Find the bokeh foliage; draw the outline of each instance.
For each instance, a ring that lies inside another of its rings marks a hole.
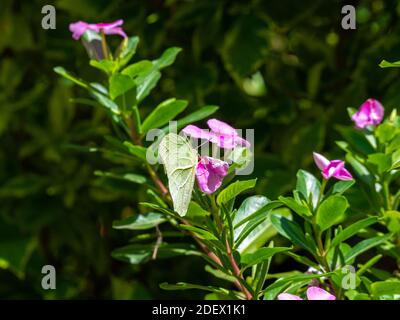
[[[165,70],[159,86],[144,102],[144,113],[148,114],[158,103],[171,96],[190,101],[188,113],[205,104],[221,106],[216,116],[238,128],[255,128],[255,175],[258,179],[256,192],[272,199],[294,188],[297,169],[305,167],[313,172],[311,152],[316,149],[332,156],[342,157],[334,142],[339,136],[337,125],[349,123],[346,107],[357,107],[370,96],[380,99],[388,112],[397,105],[400,98],[400,86],[397,69],[379,69],[378,64],[384,58],[390,61],[400,60],[400,7],[395,0],[367,0],[353,1],[357,8],[357,30],[341,30],[341,7],[351,1],[303,0],[238,1],[210,0],[184,1],[175,0],[123,1],[84,0],[30,1],[2,0],[0,6],[0,150],[0,298],[172,298],[171,294],[157,287],[160,282],[207,282],[210,278],[197,258],[185,257],[148,263],[138,267],[119,262],[111,258],[110,252],[128,241],[132,234],[112,229],[112,221],[139,212],[138,202],[147,197],[136,184],[112,181],[94,175],[95,170],[108,170],[113,155],[83,152],[74,145],[97,148],[110,142],[103,138],[111,132],[112,125],[102,110],[88,106],[76,97],[83,96],[82,91],[53,73],[53,66],[60,65],[93,79],[102,75],[88,65],[86,53],[80,43],[72,40],[67,24],[79,20],[92,22],[111,21],[121,18],[125,19],[124,29],[130,34],[140,36],[137,59],[158,57],[167,47],[175,46],[183,48],[174,66]],[[46,292],[40,288],[41,266],[51,264],[57,268],[57,290]],[[41,25],[41,7],[52,3],[57,9],[57,30],[42,30]],[[352,195],[352,208],[362,208],[367,204],[360,195]],[[281,271],[288,268],[287,261],[275,259],[272,269]],[[203,294],[195,292],[174,294],[178,298],[202,298]]]

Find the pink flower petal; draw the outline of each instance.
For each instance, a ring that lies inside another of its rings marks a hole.
[[[335,172],[333,176],[338,179],[341,180],[353,180],[353,178],[351,174],[348,170],[343,167],[344,168],[342,168],[336,172]]]
[[[196,127],[198,126],[191,125],[187,125],[182,131],[187,135],[193,138],[209,140],[215,139],[215,136],[211,133],[206,130]]]
[[[215,139],[212,142],[216,143],[220,148],[233,149],[236,145],[240,145],[248,147],[250,146],[250,143],[246,140],[240,137],[235,129],[226,123],[215,119],[211,119],[207,121],[209,127],[215,135],[217,139]]]
[[[123,24],[123,20],[121,19],[114,22],[108,23],[89,24],[85,22],[81,21],[76,22],[69,25],[69,30],[74,34],[72,35],[75,40],[79,40],[82,35],[88,30],[92,30],[98,33],[102,31],[108,35],[116,34],[120,35],[125,38],[127,38],[127,36],[123,30],[120,26]]]
[[[222,135],[233,136],[237,136],[237,133],[235,129],[224,122],[220,121],[216,119],[211,119],[207,121],[207,124],[212,131],[217,134]]]
[[[69,30],[73,33],[72,35],[73,39],[77,40],[85,33],[88,28],[89,24],[86,24],[88,23],[81,21],[77,21],[79,22],[71,23],[69,26]]]
[[[324,170],[330,163],[330,161],[322,155],[318,153],[314,152],[313,151],[313,155],[314,161],[317,166],[320,170]]]
[[[303,300],[303,299],[296,295],[291,294],[287,293],[282,293],[278,295],[278,300]]]
[[[197,165],[196,170],[196,176],[200,190],[205,193],[210,194],[214,192],[221,186],[223,179],[228,173],[229,165],[224,161],[210,157],[204,156],[199,158],[200,160]]]
[[[352,119],[355,123],[356,127],[362,129],[369,125],[377,125],[382,122],[384,114],[384,108],[378,100],[370,98],[363,103],[360,107],[357,113],[352,116]]]
[[[309,287],[307,290],[307,296],[308,300],[336,300],[336,297],[328,292],[318,287],[314,286],[313,287]]]

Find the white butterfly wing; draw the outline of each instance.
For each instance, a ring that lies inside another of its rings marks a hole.
[[[187,212],[193,189],[195,177],[195,170],[197,162],[197,153],[188,142],[185,138],[169,132],[162,140],[159,146],[159,154],[161,161],[164,165],[168,179],[168,184],[173,203],[174,209],[180,216],[184,216]]]

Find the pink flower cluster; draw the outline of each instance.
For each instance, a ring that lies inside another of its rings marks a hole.
[[[239,145],[248,147],[251,144],[246,140],[240,137],[235,129],[227,124],[216,119],[211,119],[207,121],[210,131],[199,128],[193,125],[186,126],[182,131],[187,135],[193,138],[195,138],[207,140],[217,145],[218,147],[226,149],[232,149]],[[228,173],[229,166],[227,162],[208,156],[200,156],[196,169],[196,176],[199,187],[202,192],[209,194],[214,193],[221,185],[224,178]]]
[[[361,129],[371,125],[373,126],[381,123],[383,119],[384,113],[384,109],[381,103],[377,100],[370,98],[363,103],[360,107],[358,111],[352,116],[352,119],[355,123],[356,127]]]
[[[307,297],[307,300],[336,300],[336,297],[323,289],[320,288],[315,286],[313,286],[308,288],[306,293]],[[278,295],[278,300],[303,300],[303,299],[296,295],[291,294],[287,293],[282,293]]]
[[[123,38],[127,38],[127,36],[123,30],[121,26],[123,24],[123,20],[121,19],[111,23],[105,23],[91,24],[81,21],[76,22],[69,25],[69,29],[72,33],[73,39],[78,40],[87,30],[91,30],[97,32],[97,33],[104,32],[104,34],[109,35],[117,34],[123,37]]]
[[[323,177],[328,180],[333,177],[339,180],[352,180],[353,178],[351,174],[344,166],[345,162],[341,160],[329,160],[322,155],[315,152],[314,151],[313,156],[316,165],[321,171]]]

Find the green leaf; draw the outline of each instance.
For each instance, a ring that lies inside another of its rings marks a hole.
[[[272,214],[270,218],[271,222],[276,229],[280,234],[288,239],[295,244],[307,250],[312,253],[316,252],[315,244],[311,244],[306,238],[304,233],[300,226],[296,223],[287,219],[287,218],[278,215]]]
[[[333,195],[324,200],[319,207],[317,211],[316,218],[316,223],[319,227],[321,232],[340,222],[344,216],[344,214],[347,209],[349,205],[347,199],[340,195]]]
[[[389,123],[381,123],[376,129],[376,135],[380,142],[383,144],[390,141],[396,136],[397,130],[397,129],[393,124]]]
[[[400,212],[398,211],[393,210],[389,210],[384,212],[384,216],[387,220],[386,221],[386,225],[389,231],[392,232],[399,232],[400,230]]]
[[[335,183],[332,189],[332,194],[342,194],[346,191],[351,187],[353,186],[355,182],[354,180],[349,180],[351,181],[339,181]]]
[[[147,97],[151,90],[154,88],[161,77],[161,73],[157,70],[153,68],[152,69],[151,71],[139,76],[135,79],[137,86],[137,95],[136,97],[138,102],[140,102],[146,97]]]
[[[105,73],[110,74],[113,72],[116,66],[115,61],[113,61],[105,59],[99,61],[97,60],[92,60],[94,59],[90,60],[90,65],[105,72]]]
[[[337,129],[346,140],[354,149],[359,151],[366,155],[376,152],[375,151],[373,147],[362,132],[358,130],[354,130],[353,128],[349,127],[342,126],[338,126]]]
[[[202,217],[209,216],[210,214],[209,212],[203,209],[200,205],[193,201],[191,201],[187,212],[187,217],[189,218]]]
[[[112,252],[112,257],[116,259],[134,264],[139,264],[144,263],[150,260],[153,254],[156,245],[150,244],[133,244],[117,249]],[[168,244],[164,243],[159,246],[157,253],[157,258],[168,258],[183,255],[194,255],[201,256],[200,252],[196,251],[194,245],[182,244]]]
[[[397,150],[393,152],[391,159],[392,165],[391,169],[398,169],[400,166],[400,149],[397,149]]]
[[[89,84],[82,80],[74,76],[63,68],[63,67],[58,66],[53,69],[56,73],[60,75],[78,85],[86,89],[89,89]]]
[[[400,281],[390,280],[388,281],[380,281],[372,283],[371,288],[371,293],[374,299],[388,299],[392,300],[395,298],[400,299]]]
[[[321,186],[319,181],[311,174],[304,170],[299,170],[297,173],[297,179],[296,190],[297,190],[303,195],[305,200],[314,208],[317,206],[317,203],[319,196]]]
[[[180,226],[179,224],[179,228],[185,230],[195,233],[199,238],[207,240],[218,240],[218,238],[214,236],[211,232],[208,231],[197,227],[186,225],[181,224]]]
[[[205,270],[217,278],[221,279],[234,283],[237,281],[237,278],[218,269],[215,269],[208,265],[206,265],[205,268]]]
[[[140,175],[132,173],[118,173],[99,171],[95,171],[95,175],[97,176],[122,180],[123,180],[139,184],[143,184],[147,182],[147,180],[145,176]]]
[[[242,226],[246,223],[252,220],[257,219],[261,216],[265,216],[266,218],[268,212],[282,206],[282,204],[278,201],[270,201],[264,196],[259,196],[255,195],[257,196],[252,196],[245,199],[238,210],[234,217],[233,224],[234,222],[234,228],[236,229]]]
[[[351,154],[347,152],[346,157],[346,161],[350,163],[357,175],[363,182],[367,184],[372,185],[374,181],[374,178],[364,164],[363,164]]]
[[[161,161],[164,165],[168,179],[169,190],[173,201],[174,209],[180,216],[184,216],[187,212],[191,198],[195,179],[195,170],[197,163],[197,153],[186,139],[173,133],[168,133],[161,141],[158,149]]]
[[[188,102],[184,100],[177,100],[174,98],[165,101],[158,105],[150,114],[144,121],[142,125],[142,130],[144,134],[151,129],[160,127],[172,120],[188,106]]]
[[[268,218],[270,211],[280,206],[279,202],[270,202],[265,196],[252,196],[245,199],[237,211],[233,218],[234,232],[234,246],[240,253],[251,252],[265,244],[268,239],[274,236],[276,232]]]
[[[257,179],[251,179],[253,180],[237,181],[231,184],[220,192],[217,197],[217,204],[220,205],[224,204],[235,198],[236,196],[245,191],[254,187],[256,183]]]
[[[122,42],[122,46],[121,53],[118,55],[117,59],[119,67],[119,68],[122,67],[127,64],[136,52],[136,49],[139,42],[139,37],[135,36],[133,37],[129,37],[127,41],[125,39],[123,43]]]
[[[387,171],[391,168],[392,165],[391,156],[383,153],[376,153],[368,155],[368,163],[372,164],[372,165],[376,166],[378,173],[381,174]]]
[[[154,67],[151,61],[147,60],[143,60],[138,62],[137,62],[128,66],[121,72],[123,75],[127,75],[134,79],[140,76],[144,76],[148,74],[153,70],[154,70]]]
[[[267,260],[276,254],[280,252],[288,251],[292,249],[291,248],[283,247],[272,247],[268,248],[264,247],[265,248],[260,248],[256,251],[252,253],[243,254],[241,257],[241,264],[245,265],[244,268],[247,268],[251,266]]]
[[[125,219],[119,220],[113,222],[113,228],[116,229],[141,230],[144,230],[153,228],[158,225],[166,221],[166,220],[162,215],[158,213],[150,212],[150,213],[134,215]]]
[[[178,120],[177,121],[177,130],[181,129],[187,125],[198,121],[208,117],[216,112],[219,108],[218,106],[208,105],[210,106],[205,106],[194,112]],[[162,129],[164,132],[168,132],[169,127],[167,126]]]
[[[382,60],[380,64],[378,65],[382,68],[399,67],[400,67],[400,61],[393,62],[389,62],[385,60]]]
[[[130,142],[129,141],[125,141],[122,145],[126,146],[129,153],[141,159],[142,160],[147,161],[146,156],[147,150],[145,147],[134,145]]]
[[[99,103],[104,107],[113,113],[117,115],[121,114],[117,104],[113,101],[107,98],[105,95],[93,90],[90,91],[90,92]]]
[[[183,282],[178,282],[177,284],[173,284],[163,283],[160,284],[160,288],[164,289],[165,290],[183,290],[196,289],[201,290],[208,291],[221,294],[226,295],[232,296],[230,292],[227,289],[210,286],[206,286],[194,284],[191,284]]]
[[[388,234],[384,236],[377,236],[372,238],[366,239],[360,242],[356,245],[348,252],[345,255],[345,262],[347,263],[362,253],[374,247],[379,245],[384,242],[390,239],[393,236],[390,234]]]
[[[295,275],[289,276],[279,279],[272,284],[267,287],[264,291],[264,299],[267,300],[274,300],[279,293],[281,292],[288,286],[292,283],[307,281],[309,280],[316,279],[323,277],[325,277],[329,274],[299,274]]]
[[[130,77],[119,73],[115,73],[110,77],[109,82],[109,92],[111,99],[115,100],[117,97],[126,93],[137,86],[136,85],[135,81]]]
[[[161,69],[169,66],[174,63],[175,59],[178,54],[182,49],[177,47],[172,47],[167,49],[163,52],[163,53],[161,57],[153,61],[153,65],[158,69],[160,70]]]
[[[312,216],[312,214],[308,208],[308,207],[301,205],[298,203],[292,198],[288,197],[284,197],[280,196],[278,199],[284,204],[292,210],[301,216],[306,218]]]
[[[377,222],[379,218],[375,217],[370,217],[356,222],[352,224],[343,230],[338,233],[334,238],[331,243],[331,247],[334,247],[344,241],[353,236],[364,229],[365,228]]]

